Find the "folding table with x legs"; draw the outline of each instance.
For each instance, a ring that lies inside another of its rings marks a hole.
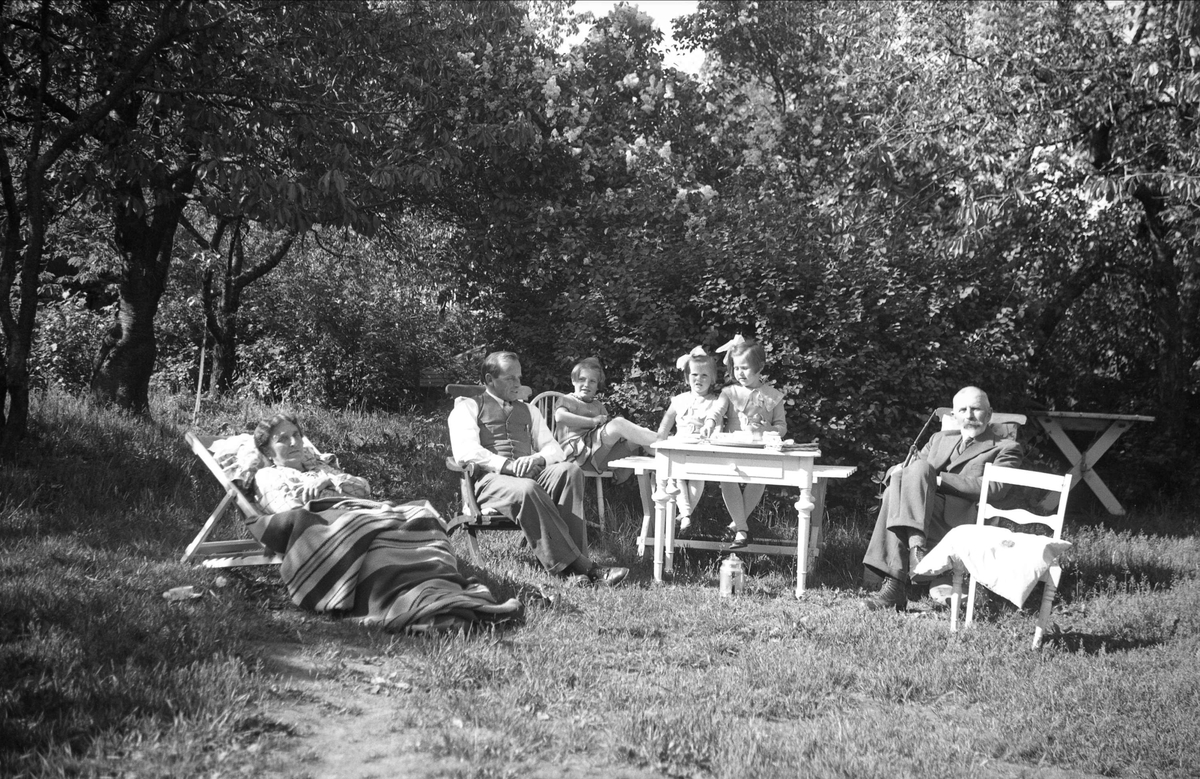
[[[1155,418],[1146,416],[1094,413],[1048,411],[1034,414],[1035,418],[1071,464],[1072,487],[1086,482],[1110,514],[1122,515],[1126,511],[1093,469],[1101,457],[1134,422],[1153,422]],[[1100,433],[1082,453],[1066,433],[1072,431],[1090,431]],[[1043,508],[1050,510],[1057,505],[1058,495],[1050,494],[1043,503]]]

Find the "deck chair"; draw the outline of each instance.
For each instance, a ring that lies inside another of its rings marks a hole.
[[[475,565],[483,568],[483,560],[478,545],[477,536],[480,531],[522,531],[521,527],[512,519],[489,506],[480,506],[475,496],[474,481],[477,471],[472,464],[458,463],[451,455],[445,458],[447,469],[458,476],[462,505],[461,514],[447,522],[448,533],[452,534],[459,529],[465,531],[468,550]],[[476,397],[484,391],[483,385],[450,384],[445,387],[446,394],[451,397]],[[532,393],[530,388],[522,386],[519,399],[527,399]]]
[[[1025,424],[1027,420],[1026,415],[1020,414],[993,412],[989,424],[993,434],[1002,439],[1016,440],[1019,428]],[[951,407],[937,407],[931,417],[939,420],[942,432],[961,429]],[[909,458],[901,464],[897,464],[888,470],[889,477],[893,471],[907,464],[918,450],[918,445],[925,434],[923,429],[910,450]]]
[[[554,412],[558,399],[566,397],[564,393],[553,391],[546,391],[537,395],[530,403],[541,414],[552,434],[555,433],[557,425],[554,416]],[[596,488],[599,527],[602,532],[605,528],[606,512],[604,494],[604,479],[610,479],[614,476],[610,470],[599,472],[584,470],[585,477],[590,480],[594,480]],[[582,505],[577,513],[582,517]]]
[[[991,518],[1004,518],[1022,529],[1031,524],[1042,524],[1051,530],[1051,540],[1057,542],[1061,539],[1071,481],[1070,473],[1062,476],[999,466],[989,463],[985,466],[976,525],[954,528],[950,533],[958,533],[964,537],[957,545],[959,552],[953,557],[953,593],[951,599],[951,631],[956,631],[963,579],[967,569],[962,559],[971,552],[967,544],[1008,547],[997,554],[981,548],[987,559],[1001,560],[998,554],[1012,554],[1017,550],[1011,538],[1004,536],[1015,532],[996,527],[987,527],[987,537],[982,537],[978,530],[970,537],[971,528],[982,528]],[[1044,588],[1032,645],[1033,650],[1040,647],[1046,630],[1050,627],[1050,614],[1061,576],[1061,568],[1057,562],[1058,556],[1068,544],[1048,544],[1033,546],[1028,551],[1040,553],[1031,563],[1042,570],[1035,580],[1043,582]],[[1053,515],[1042,516],[1021,508],[1001,509],[989,504],[989,491],[992,484],[1016,485],[1059,493],[1057,510]],[[969,626],[973,622],[978,576],[971,576],[964,625]],[[1031,578],[1030,590],[1035,583]]]
[[[1015,440],[1019,429],[1027,422],[1027,417],[1023,414],[993,412],[990,421],[990,425],[994,434],[998,437]],[[954,416],[953,409],[948,407],[938,407],[935,412],[941,423],[941,429],[944,431],[961,429]]]
[[[222,436],[207,436],[190,431],[185,434],[185,439],[195,454],[204,464],[221,485],[225,493],[215,509],[209,516],[199,532],[186,549],[181,561],[185,563],[194,561],[205,567],[220,568],[279,564],[284,558],[266,549],[258,540],[253,538],[213,541],[208,540],[220,521],[235,504],[247,520],[254,519],[267,513],[240,487],[227,476],[211,454],[211,446]]]
[[[451,456],[446,456],[446,467],[452,472],[458,474],[462,506],[461,514],[447,522],[447,532],[451,535],[460,528],[466,533],[466,543],[473,562],[479,567],[483,567],[483,559],[479,549],[477,538],[478,533],[484,531],[519,531],[523,530],[515,521],[491,507],[481,507],[475,496],[474,481],[476,474],[474,465],[457,463]]]

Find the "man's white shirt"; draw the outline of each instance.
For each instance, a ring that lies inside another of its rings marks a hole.
[[[476,398],[458,397],[448,418],[452,455],[460,463],[475,463],[487,471],[499,473],[508,459],[483,447],[480,441],[478,420],[479,402]],[[534,454],[542,456],[548,466],[565,460],[565,454],[549,430],[541,414],[533,406],[528,406],[531,419],[531,445]],[[484,391],[503,407],[505,402],[489,391]]]

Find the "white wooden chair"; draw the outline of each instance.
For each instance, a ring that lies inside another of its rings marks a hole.
[[[247,520],[252,520],[267,513],[238,485],[227,476],[211,453],[211,446],[222,436],[208,436],[193,432],[187,432],[184,437],[194,453],[204,464],[221,485],[225,493],[196,536],[188,546],[182,558],[181,562],[198,561],[203,567],[218,568],[279,564],[283,558],[266,549],[258,540],[251,536],[230,540],[212,541],[208,540],[220,521],[235,504]],[[306,438],[304,443],[310,446]]]
[[[985,466],[976,525],[983,526],[992,518],[1002,518],[1012,522],[1022,529],[1031,524],[1040,524],[1050,528],[1054,541],[1061,539],[1072,475],[1058,475],[998,466],[989,463]],[[992,484],[1005,484],[1051,491],[1059,494],[1057,510],[1053,515],[1042,516],[1021,508],[1007,509],[997,508],[989,503],[989,491]],[[1050,626],[1050,616],[1053,602],[1061,576],[1061,570],[1056,554],[1041,578],[1044,588],[1032,646],[1035,650],[1040,647],[1045,632]],[[951,630],[956,632],[963,580],[967,570],[961,560],[954,558],[953,589],[951,599]],[[977,583],[976,577],[971,577],[964,626],[973,622]]]
[[[557,402],[561,398],[566,397],[565,393],[554,391],[544,391],[532,399],[531,404],[541,414],[552,434],[554,434],[557,426],[554,417],[554,412]],[[604,497],[604,480],[613,477],[611,470],[600,472],[591,471],[584,469],[584,476],[594,481],[596,487],[599,524],[601,531],[605,530],[606,509]],[[578,514],[582,517],[582,506],[580,506]]]
[[[989,424],[993,434],[1002,439],[1016,440],[1019,430],[1027,421],[1026,415],[1013,413],[993,412]],[[951,431],[961,429],[951,407],[937,407],[934,413],[940,421],[941,431]],[[935,584],[930,586],[930,596],[945,603],[947,586],[943,584]],[[903,466],[898,464],[889,469],[889,474]]]

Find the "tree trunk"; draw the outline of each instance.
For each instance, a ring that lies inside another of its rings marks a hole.
[[[0,395],[0,413],[7,397],[9,404],[0,433],[0,458],[12,460],[27,430],[29,410],[29,376],[28,361],[35,329],[38,300],[38,282],[44,254],[46,209],[43,177],[48,166],[42,159],[26,163],[25,190],[29,229],[27,241],[22,242],[20,232],[21,219],[12,185],[12,172],[6,156],[2,164],[5,208],[8,223],[6,233],[3,261],[0,265],[0,292],[5,298],[0,306],[0,315],[6,340],[4,371],[4,395]],[[11,306],[11,286],[20,264],[18,286],[18,310],[14,316]]]
[[[246,288],[278,266],[287,254],[295,239],[295,234],[289,234],[258,263],[250,268],[246,267],[244,239],[240,217],[230,233],[230,245],[222,271],[219,296],[214,294],[214,281],[211,269],[205,273],[202,299],[204,307],[207,333],[213,338],[213,356],[210,383],[210,394],[214,397],[231,391],[238,369],[237,347],[240,335],[239,316],[242,294]]]
[[[123,282],[120,286],[120,298],[116,321],[103,339],[91,382],[91,392],[94,399],[136,413],[147,413],[149,406],[148,387],[153,371],[156,354],[156,339],[153,322],[162,290],[156,292],[144,285],[133,285]]]
[[[232,388],[234,377],[237,371],[237,344],[238,336],[236,323],[232,321],[226,321],[221,330],[219,339],[214,336],[210,379],[210,396],[214,398],[228,393]]]
[[[236,307],[239,301],[231,295],[231,280],[228,272],[223,274],[222,292],[217,300],[212,291],[213,275],[210,269],[205,275],[203,297],[207,334],[211,336],[213,345],[209,386],[210,397],[217,397],[226,393],[231,389],[237,369],[237,344],[239,335],[238,320]]]
[[[156,354],[154,319],[167,279],[175,233],[180,221],[185,201],[181,194],[191,189],[195,174],[185,171],[174,184],[176,196],[143,214],[135,207],[123,207],[116,214],[115,240],[123,262],[119,291],[119,304],[116,321],[104,338],[94,368],[90,390],[94,399],[136,413],[146,413],[149,407],[149,382],[153,373]],[[141,192],[131,187],[129,203],[141,203]]]
[[[1188,382],[1189,369],[1195,356],[1185,341],[1185,327],[1180,298],[1180,275],[1175,263],[1175,250],[1168,242],[1160,215],[1163,208],[1162,197],[1142,186],[1133,194],[1143,206],[1143,223],[1149,248],[1150,266],[1149,275],[1152,309],[1159,338],[1158,363],[1158,413],[1168,420],[1183,420],[1189,407]],[[1187,427],[1179,424],[1178,432],[1182,433]]]
[[[28,348],[22,348],[20,341],[9,341],[5,354],[6,364],[5,375],[0,380],[4,386],[5,394],[0,396],[0,416],[4,416],[3,428],[0,432],[0,459],[12,459],[17,451],[19,443],[27,430],[29,406],[28,363]],[[2,414],[5,397],[9,404],[6,416]]]

